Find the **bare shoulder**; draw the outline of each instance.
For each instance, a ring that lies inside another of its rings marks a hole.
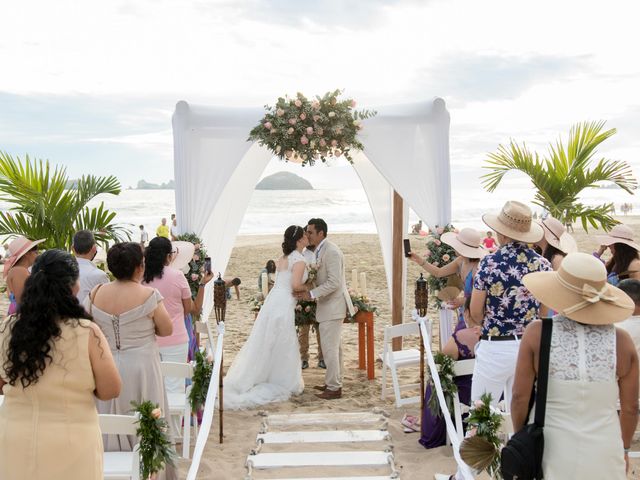
[[[625,329],[621,328],[615,328],[616,336],[616,346],[619,352],[626,350],[631,350],[635,351],[635,347],[632,339],[629,333]]]
[[[522,337],[522,341],[532,345],[539,344],[541,336],[542,328],[542,320],[538,319],[531,322],[526,328]]]

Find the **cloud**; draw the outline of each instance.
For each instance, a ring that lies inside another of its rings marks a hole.
[[[485,101],[516,98],[526,90],[538,84],[562,80],[586,72],[589,68],[589,57],[585,55],[577,56],[562,56],[540,55],[517,56],[488,54],[476,54],[469,52],[458,54],[449,54],[436,60],[429,66],[420,70],[416,75],[416,82],[430,84],[432,91],[445,93],[451,103],[460,105],[472,101]]]

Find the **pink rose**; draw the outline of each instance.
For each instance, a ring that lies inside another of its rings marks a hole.
[[[300,139],[300,143],[304,145],[308,144],[309,142],[309,141],[307,137],[303,135]]]
[[[326,143],[325,139],[320,139],[319,144],[321,147],[325,147],[326,145]]]
[[[297,99],[296,99],[294,103],[296,107],[301,107],[302,105],[302,104],[301,100]]]
[[[445,254],[442,256],[442,260],[446,262],[450,260],[450,256],[448,254]]]
[[[475,436],[477,433],[477,429],[478,428],[474,427],[467,431],[466,437],[469,438]]]
[[[302,311],[302,306],[298,304],[297,306],[296,304],[295,310],[298,311]]]
[[[197,261],[196,262],[200,260],[200,259],[199,255],[195,254],[194,253],[193,260],[193,261]]]
[[[332,111],[328,113],[328,116],[331,118],[335,117],[336,113],[335,115],[335,112]]]
[[[484,404],[481,400],[476,400],[474,403],[474,407],[477,408],[481,408],[485,405]]]
[[[313,117],[312,117],[314,122],[318,122],[320,120],[320,116],[318,115],[313,115]]]
[[[193,281],[197,281],[199,277],[199,275],[195,273],[191,274],[191,280]]]
[[[289,150],[285,151],[285,157],[287,158],[291,158],[293,154],[293,151]]]
[[[333,155],[336,157],[340,157],[342,154],[341,150],[337,149],[335,151],[334,149]]]
[[[323,135],[324,131],[323,133],[323,128],[319,127],[321,128],[317,128],[316,130],[316,133],[319,135]]]
[[[442,235],[444,232],[444,228],[442,227],[438,227],[436,228],[436,232],[438,235]]]
[[[154,408],[151,412],[151,416],[155,419],[159,419],[162,415],[162,412],[160,408]]]
[[[306,129],[306,133],[310,135],[313,134],[313,128],[311,127],[307,127]]]
[[[288,122],[291,125],[295,125],[297,123],[297,119],[295,118],[290,118]]]
[[[266,122],[264,125],[264,127],[268,130],[270,130],[272,127],[272,123],[270,122]]]
[[[311,104],[312,108],[316,110],[320,109],[320,103],[316,100],[314,100]]]
[[[288,134],[292,134],[294,133],[294,129],[293,127],[289,127],[289,129],[287,131]]]
[[[195,249],[195,250],[199,250],[201,247],[202,246],[198,243],[194,245]]]
[[[435,245],[439,246],[443,243],[439,240],[438,239],[434,240]]]
[[[308,313],[311,311],[311,307],[310,306],[306,306],[305,308],[305,312]]]
[[[276,112],[276,115],[279,117],[283,116],[285,112],[283,109],[279,108],[278,108]]]
[[[353,108],[357,107],[356,106],[356,102],[355,100],[351,100],[350,106]]]
[[[335,145],[336,147],[338,143],[337,140],[333,139],[332,141],[331,139],[331,146],[335,147]]]
[[[299,116],[299,117],[301,120],[305,120],[306,119],[306,115],[305,113],[301,113]]]
[[[425,253],[425,257],[429,257],[431,256],[431,252],[428,248]]]
[[[210,353],[209,353],[206,358],[206,359],[209,364],[213,364],[214,359],[212,354]]]

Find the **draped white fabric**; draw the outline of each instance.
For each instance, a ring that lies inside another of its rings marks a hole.
[[[249,133],[264,115],[263,109],[194,106],[180,100],[173,116],[174,154],[176,209],[179,231],[197,233],[206,245],[216,271],[225,272],[235,239],[256,183],[272,156],[266,149],[246,141]],[[449,151],[449,114],[442,99],[437,99],[413,104],[376,107],[378,115],[363,122],[361,138],[365,148],[363,154],[356,155],[356,169],[368,197],[379,233],[387,277],[390,286],[392,257],[403,252],[392,252],[392,193],[395,189],[426,224],[432,227],[449,223],[451,213]],[[211,295],[207,295],[203,314],[208,315],[211,309]]]

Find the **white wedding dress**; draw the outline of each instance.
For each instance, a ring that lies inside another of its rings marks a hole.
[[[292,267],[299,262],[305,262],[304,257],[297,250],[288,255],[287,270],[278,271],[273,289],[269,293],[259,313],[249,337],[230,367],[224,380],[224,406],[228,409],[246,409],[273,402],[286,401],[290,396],[302,393],[304,386],[298,340],[294,320],[296,300],[292,294]],[[305,268],[302,281],[307,281],[308,274]]]

